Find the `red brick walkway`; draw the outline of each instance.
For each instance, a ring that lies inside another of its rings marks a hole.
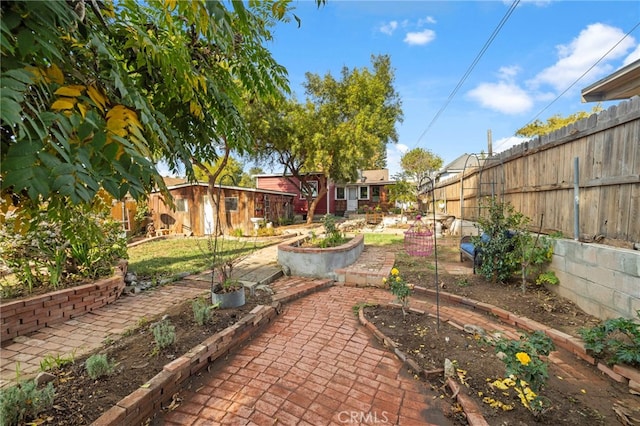
[[[221,424],[262,425],[282,424],[289,425],[390,424],[413,425],[452,425],[437,405],[437,394],[412,377],[394,354],[379,345],[367,330],[359,324],[352,308],[357,302],[388,302],[393,299],[388,291],[370,288],[332,287],[286,305],[282,314],[256,338],[225,361],[213,363],[211,372],[194,384],[191,391],[183,392],[183,401],[175,410],[165,415],[159,423],[167,425],[204,425]],[[287,279],[274,283],[277,292],[280,283],[286,283]]]

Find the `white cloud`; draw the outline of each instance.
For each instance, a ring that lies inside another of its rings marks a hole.
[[[389,170],[389,176],[391,177],[403,171],[400,163],[401,158],[410,148],[406,145],[398,143],[399,144],[387,144],[387,167]]]
[[[544,85],[549,85],[558,91],[564,90],[577,80],[591,67],[606,54],[606,58],[593,68],[581,83],[585,84],[598,79],[612,71],[612,67],[609,62],[624,57],[636,42],[632,37],[628,37],[623,40],[624,34],[621,29],[599,23],[588,25],[576,38],[566,45],[560,45],[556,47],[559,59],[555,64],[545,69],[534,78],[528,82],[534,88]],[[622,40],[615,48],[613,47]]]
[[[482,83],[467,93],[468,96],[481,104],[481,106],[510,115],[520,114],[529,111],[533,105],[533,101],[530,95],[524,90],[514,83],[507,81],[501,81],[497,83]]]
[[[436,19],[430,16],[425,17],[427,18],[420,18],[417,22],[417,26],[420,27],[421,27],[427,24],[436,24]]]
[[[423,45],[427,44],[435,39],[436,35],[435,31],[428,29],[418,32],[408,32],[405,37],[404,42],[410,45]]]
[[[398,22],[396,21],[391,21],[387,23],[380,26],[379,31],[387,35],[392,35],[397,28],[398,26]]]

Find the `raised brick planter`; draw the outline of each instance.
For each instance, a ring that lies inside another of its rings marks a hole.
[[[49,325],[66,321],[114,302],[122,293],[125,286],[123,271],[117,267],[114,276],[89,284],[56,291],[24,299],[4,303],[0,305],[1,329],[1,341],[5,342],[19,336],[34,332]]]
[[[121,400],[92,423],[95,426],[143,424],[161,410],[162,406],[170,401],[175,393],[180,390],[185,381],[202,370],[211,362],[225,356],[234,348],[258,332],[260,328],[275,317],[280,308],[278,303],[274,303],[270,306],[259,305],[237,323],[213,335],[180,357],[165,365],[163,370],[151,379],[142,387],[136,390]]]

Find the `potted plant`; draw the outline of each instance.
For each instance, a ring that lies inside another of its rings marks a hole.
[[[233,308],[241,306],[245,304],[245,290],[243,284],[231,276],[235,265],[248,256],[248,252],[240,255],[237,254],[238,250],[225,250],[224,237],[219,238],[216,234],[212,252],[212,277],[211,286],[212,304],[217,304],[219,308]]]

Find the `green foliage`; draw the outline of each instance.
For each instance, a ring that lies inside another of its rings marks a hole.
[[[599,104],[592,108],[591,113],[583,111],[572,114],[566,117],[563,117],[559,115],[555,115],[547,119],[546,123],[544,123],[540,120],[537,119],[533,122],[516,131],[516,136],[532,137],[545,135],[562,128],[582,119],[587,118],[592,114],[602,111],[602,106]]]
[[[85,364],[85,368],[88,375],[91,379],[95,380],[101,377],[111,374],[113,371],[113,365],[109,362],[106,354],[94,354],[86,359]]]
[[[536,284],[539,285],[557,285],[559,284],[559,280],[554,271],[546,271],[539,274],[536,280]]]
[[[555,348],[550,338],[540,331],[536,331],[529,335],[523,335],[520,340],[502,339],[497,340],[495,344],[496,353],[503,353],[502,361],[505,363],[506,375],[511,381],[518,394],[523,405],[535,415],[543,414],[549,408],[547,399],[539,395],[548,378],[548,363],[542,360],[541,356],[548,356]]]
[[[44,357],[40,362],[40,371],[47,371],[53,369],[58,369],[68,364],[73,364],[75,357],[75,351],[71,354],[66,356],[59,354],[53,355],[49,354]]]
[[[479,236],[474,236],[472,240],[476,248],[481,251],[482,263],[479,269],[480,274],[488,280],[495,282],[505,282],[514,275],[516,271],[520,270],[522,262],[522,251],[519,246],[520,238],[514,238],[511,232],[523,231],[529,219],[515,210],[511,204],[497,201],[493,198],[486,200],[481,200],[481,208],[486,208],[489,213],[478,218],[479,227],[490,237],[487,241]]]
[[[22,424],[29,420],[35,419],[40,412],[49,408],[53,405],[55,394],[53,383],[49,383],[40,390],[33,379],[28,381],[21,381],[16,385],[6,388],[0,389],[0,425],[13,425]]]
[[[4,222],[0,227],[0,253],[6,265],[12,269],[25,292],[31,292],[33,288],[42,286],[56,288],[73,284],[86,278],[93,279],[110,275],[114,264],[120,259],[127,257],[126,241],[119,224],[110,218],[108,207],[102,199],[96,198],[92,204],[82,205],[66,205],[55,202],[36,206],[26,203],[19,209],[4,214],[0,213],[0,222]]]
[[[352,311],[356,316],[358,315],[361,308],[373,307],[377,306],[377,304],[369,302],[359,302],[352,307]]]
[[[231,235],[235,237],[239,238],[243,237],[244,233],[244,232],[242,228],[236,228],[232,230]]]
[[[213,310],[219,306],[211,304],[204,298],[201,297],[196,299],[192,303],[192,307],[195,321],[198,325],[202,326],[207,323],[211,320],[211,315]]]
[[[604,359],[609,365],[614,364],[622,363],[637,367],[640,367],[640,324],[635,320],[620,317],[613,319],[609,319],[594,327],[580,329],[579,333],[584,341],[586,349],[599,359]],[[640,321],[640,310],[636,311],[638,319]]]
[[[175,328],[168,319],[164,319],[155,324],[152,328],[153,333],[156,346],[159,350],[161,350],[170,346],[176,341],[176,337]]]
[[[393,86],[394,74],[389,55],[371,57],[372,68],[353,69],[343,68],[339,80],[328,74],[323,77],[307,72],[304,85],[307,96],[306,102],[302,104],[293,99],[251,104],[245,114],[250,124],[251,132],[260,143],[252,154],[260,162],[278,163],[298,182],[307,195],[308,209],[307,222],[311,223],[317,203],[327,191],[326,182],[330,180],[338,182],[354,182],[358,176],[358,169],[370,169],[382,167],[386,162],[386,144],[398,140],[395,123],[402,120],[402,114],[400,97]],[[318,181],[318,194],[313,194],[308,180]],[[320,172],[319,177],[309,175],[309,171]]]
[[[513,375],[520,380],[525,380],[536,393],[542,389],[548,378],[547,363],[540,358],[540,356],[548,356],[550,352],[555,349],[554,345],[550,338],[540,331],[536,331],[528,335],[523,335],[520,340],[502,339],[498,340],[495,346],[496,352],[501,352],[506,355],[503,359],[506,369],[506,375],[509,376]]]
[[[389,285],[390,290],[392,294],[396,297],[397,301],[401,304],[404,316],[406,314],[406,310],[409,306],[409,298],[411,294],[412,286],[408,284],[404,278],[401,275],[398,269],[394,267],[392,268],[388,277],[383,279],[384,283]]]
[[[27,199],[47,201],[60,195],[67,197],[74,203],[89,202],[102,186],[118,200],[128,193],[138,200],[154,187],[166,188],[155,167],[156,160],[165,158],[172,172],[183,166],[188,177],[193,177],[192,160],[213,163],[219,155],[220,140],[242,153],[253,145],[241,113],[245,91],[253,98],[277,96],[289,90],[285,69],[274,60],[266,46],[272,37],[271,28],[276,21],[290,21],[289,0],[270,1],[265,4],[254,2],[214,2],[201,0],[172,2],[104,1],[90,3],[96,7],[78,7],[89,3],[56,1],[39,2],[14,0],[2,2],[2,83],[0,115],[3,135],[0,152],[2,196],[9,195],[20,203]]]

